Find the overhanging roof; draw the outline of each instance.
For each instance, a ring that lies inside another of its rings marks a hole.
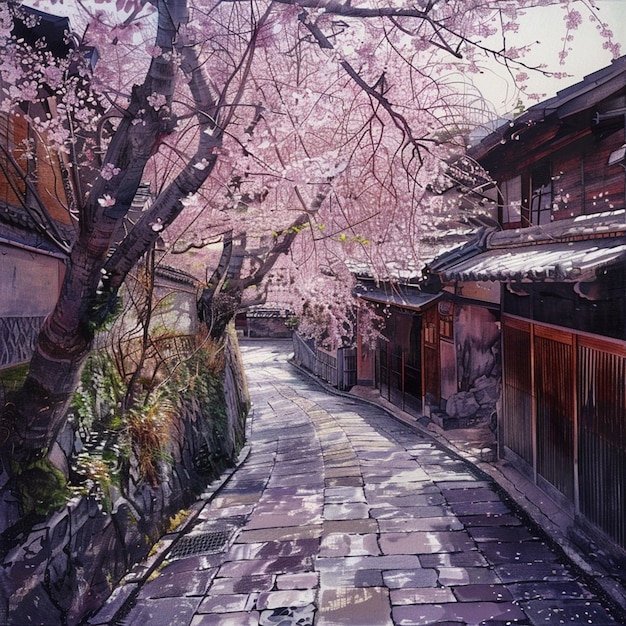
[[[548,224],[492,232],[487,235],[486,244],[487,249],[557,242],[615,237],[626,237],[626,209],[620,209],[600,213],[581,215],[573,218],[556,220]]]
[[[566,242],[495,249],[484,252],[462,262],[447,268],[442,273],[444,280],[470,281],[561,282],[590,282],[596,280],[599,271],[609,266],[626,261],[626,238],[621,238]]]
[[[569,117],[587,110],[591,110],[604,100],[618,93],[623,90],[626,78],[626,55],[613,60],[610,65],[584,77],[583,80],[560,91],[553,97],[532,106],[525,112],[511,121],[505,123],[485,137],[468,152],[475,159],[480,162],[491,153],[500,149],[503,140],[518,132],[520,128],[525,128],[544,121],[552,116],[561,121]],[[554,126],[553,133],[557,131],[557,126]]]
[[[34,46],[45,40],[46,49],[58,57],[63,57],[67,55],[70,49],[67,39],[67,35],[70,31],[70,23],[69,18],[50,14],[31,7],[22,6],[20,10],[24,17],[17,17],[14,21],[12,30],[15,37],[24,39],[29,45]],[[30,18],[35,18],[34,24],[30,24]]]
[[[436,294],[426,293],[417,289],[408,288],[403,286],[389,287],[386,289],[378,287],[374,287],[366,288],[361,286],[356,293],[357,297],[378,304],[391,305],[416,311],[420,311],[425,306],[441,297],[440,293]]]

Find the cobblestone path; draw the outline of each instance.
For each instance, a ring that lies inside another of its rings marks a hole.
[[[243,345],[254,409],[250,455],[220,492],[204,506],[191,531],[181,538],[157,576],[142,586],[131,611],[116,623],[125,626],[308,626],[373,626],[439,624],[596,625],[619,624],[587,581],[582,579],[512,507],[488,478],[420,433],[394,420],[380,409],[353,399],[329,395],[286,363],[290,344],[249,343]]]

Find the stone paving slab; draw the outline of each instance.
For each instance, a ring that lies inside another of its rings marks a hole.
[[[498,584],[501,580],[497,573],[488,566],[481,567],[479,566],[468,566],[464,567],[456,566],[440,567],[437,570],[439,574],[438,583],[445,587],[454,587],[462,585],[475,584]]]
[[[391,506],[372,506],[371,511],[371,515],[375,518],[381,520],[385,520],[389,519],[394,520],[404,518],[412,520],[426,518],[444,517],[450,513],[448,506],[419,506],[398,508]]]
[[[328,504],[324,506],[323,514],[323,518],[327,520],[345,520],[368,519],[370,516],[370,511],[369,506],[365,503],[359,503],[349,502],[342,504]]]
[[[394,623],[403,626],[413,626],[433,624],[439,624],[446,621],[474,625],[488,623],[512,623],[517,620],[525,620],[526,616],[521,608],[511,603],[501,602],[474,602],[462,603],[455,603],[408,606],[398,606],[393,608]]]
[[[363,479],[359,474],[354,476],[340,476],[332,478],[325,478],[325,486],[328,487],[355,486],[363,486]]]
[[[449,567],[488,567],[489,564],[483,554],[477,550],[475,551],[450,553],[438,553],[424,554],[419,556],[420,563],[424,567],[438,568]]]
[[[207,589],[216,572],[216,568],[201,570],[187,570],[183,576],[180,572],[170,571],[166,568],[158,575],[158,584],[144,586],[139,592],[138,597],[140,600],[148,598],[159,598],[195,596],[203,596]]]
[[[172,624],[187,624],[191,622],[203,598],[197,597],[192,598],[184,597],[182,598],[162,598],[139,601],[134,604],[132,608],[132,612],[121,622],[121,626],[143,626],[149,624],[152,626],[172,626]]]
[[[317,590],[312,589],[300,590],[288,590],[272,591],[259,594],[255,604],[259,610],[270,609],[275,609],[283,607],[296,607],[303,608],[313,603],[316,597]]]
[[[191,622],[191,626],[259,626],[261,616],[259,612],[254,611],[246,612],[229,613],[221,615],[209,614],[199,614],[193,617]]]
[[[539,533],[530,530],[521,526],[475,526],[468,528],[468,532],[477,543],[514,542],[534,541],[539,539]]]
[[[475,503],[480,502],[501,501],[501,497],[497,494],[493,488],[478,486],[469,487],[465,486],[461,488],[447,488],[440,486],[442,496],[450,503],[461,502],[468,502]]]
[[[307,573],[293,574],[292,573],[279,575],[276,576],[276,589],[280,590],[317,589],[319,582],[319,578],[318,574],[314,572]]]
[[[615,624],[615,622],[604,607],[595,602],[570,600],[570,601],[541,600],[520,603],[520,606],[530,618],[533,624],[545,624],[549,626],[564,624],[576,625],[589,624],[596,626],[606,626]]]
[[[558,556],[546,545],[538,541],[512,542],[486,542],[481,545],[481,550],[485,556],[490,562],[495,564],[506,563],[522,563],[553,562],[558,560]]]
[[[255,574],[272,573],[283,573],[304,572],[313,571],[313,563],[311,557],[307,556],[288,556],[283,557],[226,562],[219,570],[219,576],[231,577],[246,576],[250,576]]]
[[[254,607],[257,599],[261,594],[255,593],[250,594],[226,594],[214,595],[204,598],[198,607],[197,612],[203,614],[208,613],[221,615],[225,613],[248,612]]]
[[[475,602],[479,601],[496,602],[512,602],[514,598],[509,589],[504,584],[471,584],[467,585],[461,585],[457,587],[452,587],[453,594],[456,599],[461,602]]]
[[[213,521],[241,520],[227,544],[215,553],[165,561],[149,580],[133,583],[134,607],[108,626],[305,626],[470,625],[619,624],[605,603],[570,565],[524,519],[517,516],[491,480],[427,437],[394,420],[378,408],[326,393],[297,375],[287,364],[288,346],[251,343],[243,346],[254,407],[249,455],[220,491],[205,501],[190,532],[209,530]],[[120,591],[112,601],[112,610],[100,614],[113,616],[124,595]]]
[[[242,594],[247,594],[268,591],[274,587],[276,579],[281,575],[276,576],[271,574],[252,574],[252,575],[232,577],[221,577],[213,580],[211,587],[211,596]]]
[[[316,626],[370,626],[393,626],[391,615],[388,589],[383,587],[371,587],[367,588],[338,588],[322,590],[320,600],[320,608],[317,615]]]
[[[323,536],[319,551],[319,557],[375,556],[380,555],[381,550],[378,544],[378,535],[369,534],[329,533]]]
[[[390,592],[390,598],[392,606],[405,605],[436,604],[452,602],[457,600],[451,588],[446,588],[430,586],[429,587],[392,589]]]
[[[381,570],[364,568],[356,570],[348,568],[343,568],[340,567],[332,569],[325,569],[320,570],[320,589],[353,588],[360,588],[379,587],[383,586],[383,575]]]
[[[454,515],[447,515],[436,517],[431,517],[427,516],[415,518],[416,517],[404,517],[398,510],[398,515],[390,519],[386,517],[378,519],[378,524],[382,533],[422,531],[453,531],[465,529],[463,525]]]
[[[392,589],[430,587],[436,587],[438,584],[438,574],[436,570],[424,568],[417,569],[412,567],[411,569],[392,569],[383,572],[383,581],[386,587]]]
[[[506,585],[515,600],[557,600],[580,599],[589,599],[593,597],[593,593],[589,589],[584,587],[573,581],[557,581],[553,582],[539,581],[531,581],[533,582],[515,583]]]
[[[328,503],[345,503],[349,502],[364,503],[366,502],[364,490],[360,487],[356,487],[342,486],[344,487],[326,488],[324,491],[324,500]]]
[[[384,554],[421,554],[470,551],[477,549],[476,544],[467,533],[463,531],[440,531],[388,533],[381,534],[380,541],[381,549]]]
[[[275,540],[305,538],[317,537],[321,535],[322,523],[294,527],[292,526],[284,527],[278,526],[256,530],[248,530],[244,529],[238,536],[238,542],[272,541]]]
[[[467,528],[478,527],[503,527],[520,526],[523,524],[520,518],[510,513],[504,514],[496,514],[459,515],[457,516],[460,523]]]
[[[379,529],[379,521],[369,518],[367,519],[341,520],[324,520],[323,527],[323,535],[334,533],[359,533],[363,534],[370,533],[377,533]]]
[[[385,493],[370,493],[368,496],[368,502],[374,506],[381,504],[396,510],[399,509],[413,507],[425,507],[445,504],[446,501],[442,493],[433,487],[434,493],[428,494],[424,494],[412,493],[405,495],[392,496]]]
[[[546,582],[563,581],[572,580],[574,577],[573,573],[563,564],[556,562],[550,563],[509,563],[495,566],[494,570],[504,582],[515,582],[534,581],[541,580]]]

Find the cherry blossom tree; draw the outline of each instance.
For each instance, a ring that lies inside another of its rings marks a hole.
[[[65,155],[76,227],[58,305],[44,323],[25,384],[3,413],[13,432],[8,445],[17,457],[45,453],[63,426],[67,407],[97,330],[112,310],[122,282],[161,236],[174,251],[200,252],[207,242],[222,241],[224,253],[201,297],[202,311],[214,320],[216,332],[269,277],[289,276],[311,303],[341,299],[340,290],[350,283],[347,259],[365,263],[381,279],[420,261],[420,239],[443,219],[424,202],[430,182],[440,174],[451,154],[462,149],[468,121],[468,100],[454,87],[460,73],[478,72],[486,61],[500,63],[517,75],[548,69],[527,67],[522,49],[508,46],[507,35],[515,30],[520,10],[553,3],[549,0],[427,0],[378,2],[370,0],[238,0],[209,2],[189,0],[96,0],[72,3],[82,33],[67,60],[47,56],[44,45],[30,47],[11,35],[11,21],[20,8],[16,1],[0,6],[0,45],[3,51],[1,110],[26,117],[49,148]],[[575,29],[582,7],[594,12],[592,0],[563,0],[566,29]],[[130,210],[138,188],[149,181],[155,198],[138,216]],[[47,116],[34,117],[24,102],[46,105]],[[97,49],[99,60],[92,68],[86,62],[85,49]],[[612,33],[602,25],[605,43],[614,45]],[[62,10],[67,4],[50,0],[46,6]]]

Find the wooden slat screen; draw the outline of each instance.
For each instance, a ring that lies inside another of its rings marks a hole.
[[[617,346],[613,353],[580,341],[578,349],[579,429],[579,476],[580,512],[594,523],[621,546],[626,548],[626,360],[623,347]]]
[[[577,512],[622,547],[626,549],[626,342],[590,335],[572,333],[560,328],[540,325],[518,318],[504,316],[503,321],[503,414],[500,419],[503,429],[502,442],[532,467],[535,463],[538,475],[561,492],[576,507]],[[536,416],[536,432],[533,438],[532,425],[533,408]]]
[[[574,436],[575,410],[572,336],[568,333],[559,332],[562,341],[557,338],[557,333],[551,329],[544,329],[550,332],[535,332],[534,345],[534,359],[536,396],[537,442],[537,470],[540,475],[563,494],[569,501],[574,502]],[[535,327],[536,331],[542,327]]]
[[[533,464],[532,413],[531,345],[530,324],[521,324],[515,320],[505,320],[503,326],[504,361],[503,366],[503,413],[501,421],[503,428],[503,444],[531,465]]]

